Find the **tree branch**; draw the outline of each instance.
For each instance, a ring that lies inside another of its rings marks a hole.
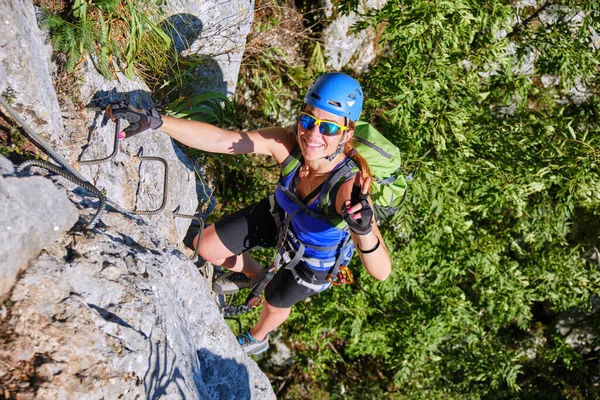
[[[555,3],[552,1],[548,1],[543,5],[539,8],[531,15],[525,20],[515,27],[512,32],[507,35],[507,38],[510,39],[522,31],[530,22],[538,17],[540,13],[546,9],[549,6],[553,5]]]

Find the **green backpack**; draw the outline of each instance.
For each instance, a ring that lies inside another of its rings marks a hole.
[[[369,164],[373,178],[370,194],[373,202],[377,219],[381,222],[395,213],[402,206],[407,194],[407,183],[401,171],[400,149],[392,143],[372,126],[368,122],[357,121],[354,136],[357,151]],[[357,172],[359,168],[355,167],[352,172]]]
[[[400,152],[398,148],[367,122],[357,121],[354,136],[356,150],[369,164],[373,178],[370,193],[374,206],[374,212],[378,221],[382,221],[394,214],[401,206],[407,195],[407,183],[401,171],[401,163]],[[359,170],[353,160],[348,159],[345,163],[336,170],[323,187],[317,207],[317,214],[322,215],[338,228],[344,229],[347,225],[335,211],[335,197],[342,183],[353,177]],[[301,164],[302,156],[298,147],[296,147],[282,165],[281,174],[282,178],[294,173]]]

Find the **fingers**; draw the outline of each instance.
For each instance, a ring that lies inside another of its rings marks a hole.
[[[372,180],[373,179],[369,176],[363,179],[363,174],[360,170],[356,173],[354,183],[355,188],[356,187],[360,187],[361,191],[361,194],[367,194],[369,190]]]
[[[140,129],[140,124],[138,123],[133,123],[129,125],[129,126],[119,133],[118,137],[121,139],[128,138],[133,136],[139,133],[139,132],[144,129]]]
[[[361,193],[363,194],[367,194],[369,190],[371,183],[372,179],[370,176],[366,176],[368,177],[362,182]]]
[[[352,205],[352,204],[350,200],[346,200],[344,204],[344,207],[350,215],[357,215],[359,216],[354,219],[360,218],[360,213],[357,213],[362,209],[362,205],[363,204],[359,203]]]

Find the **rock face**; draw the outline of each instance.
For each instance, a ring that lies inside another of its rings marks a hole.
[[[62,398],[93,399],[126,397],[206,399],[213,398],[272,398],[272,391],[268,381],[253,362],[242,352],[220,314],[205,280],[194,265],[149,223],[140,217],[109,213],[104,218],[108,228],[88,234],[76,233],[70,236],[64,236],[31,264],[12,290],[11,303],[2,322],[4,343],[0,347],[0,378],[8,389],[25,382],[38,398]],[[79,205],[83,200],[80,195],[70,191],[71,200]]]
[[[0,302],[5,300],[16,281],[17,275],[26,268],[29,261],[38,255],[41,250],[54,242],[75,224],[78,218],[75,208],[68,200],[65,194],[56,188],[52,182],[41,177],[20,178],[0,176],[0,212],[2,223],[0,230]],[[0,155],[4,163],[8,161]]]
[[[338,71],[344,68],[349,68],[359,73],[365,72],[369,65],[381,51],[378,44],[378,33],[373,28],[369,28],[356,34],[351,32],[351,26],[360,19],[353,13],[348,16],[341,16],[334,19],[322,33],[322,38],[324,45],[324,53],[327,59],[327,66]],[[380,9],[388,0],[370,0],[360,3],[359,12],[374,8]],[[331,19],[333,12],[333,8],[331,0],[323,0],[323,5],[326,15]]]
[[[179,243],[184,236],[189,225],[190,220],[174,219],[171,212],[179,206],[179,213],[196,214],[199,194],[204,192],[196,187],[193,163],[168,136],[158,131],[149,131],[125,140],[118,140],[118,151],[112,160],[98,164],[79,165],[80,172],[99,188],[105,190],[108,197],[126,210],[157,210],[163,202],[163,197],[166,192],[166,204],[163,212],[145,217],[150,221],[169,239],[174,243]],[[104,158],[113,153],[115,138],[115,124],[111,121],[104,121],[104,112],[86,111],[65,128],[63,143],[71,148],[73,154],[78,157],[72,161],[76,166],[80,160],[95,160]],[[82,86],[81,97],[86,104],[95,103],[104,106],[115,100],[125,100],[139,107],[152,107],[152,100],[146,87],[141,81],[127,79],[123,74],[118,74],[120,81],[108,82],[93,67],[92,63],[88,63],[84,65],[84,77],[87,84]],[[155,156],[164,159],[168,163],[167,190],[164,190],[165,169],[161,162],[153,161],[141,161],[134,158],[141,150],[144,156]],[[121,130],[128,124],[122,121]]]
[[[0,91],[9,101],[13,100],[13,106],[32,127],[35,131],[42,135],[53,145],[58,147],[59,135],[63,128],[57,101],[57,97],[49,77],[50,68],[48,60],[51,52],[51,47],[45,43],[36,22],[35,12],[30,0],[0,0],[0,9],[2,13],[0,27]],[[65,155],[66,148],[58,148],[59,153]]]
[[[162,27],[172,32],[171,36],[175,38],[175,45],[181,57],[201,56],[202,62],[195,70],[193,74],[195,78],[190,88],[192,92],[218,91],[232,98],[235,92],[238,73],[244,50],[247,36],[250,31],[253,17],[254,5],[254,0],[222,1],[204,1],[172,0],[167,3],[172,15]]]
[[[0,308],[0,397],[13,398],[105,399],[122,398],[200,399],[275,398],[267,378],[243,352],[222,317],[198,268],[182,252],[181,240],[189,226],[189,220],[173,219],[171,212],[178,205],[182,213],[192,214],[197,210],[199,189],[192,163],[167,136],[159,132],[149,132],[118,142],[118,154],[110,161],[93,165],[78,165],[78,161],[107,156],[113,151],[114,125],[110,122],[103,126],[99,112],[76,110],[72,102],[57,98],[51,82],[47,48],[37,27],[31,0],[0,0],[3,13],[0,29],[0,91],[31,126],[92,183],[104,191],[117,208],[109,208],[95,229],[82,233],[82,224],[90,219],[100,203],[96,197],[62,177],[49,178],[15,174],[13,165],[0,157],[0,294],[4,300]],[[144,83],[119,76],[119,82],[106,82],[89,64],[83,66],[81,101],[125,98],[139,106],[152,104]],[[133,156],[142,148],[145,156],[159,156],[167,162],[169,183],[164,211],[152,216],[138,216],[118,209],[156,209],[162,201],[164,190],[164,166],[160,162],[136,160]],[[202,2],[215,19],[224,3]],[[228,10],[246,10],[250,2],[226,2]],[[238,77],[227,74],[227,91]],[[223,26],[240,22],[228,17],[220,21]],[[243,42],[241,29],[235,43]]]

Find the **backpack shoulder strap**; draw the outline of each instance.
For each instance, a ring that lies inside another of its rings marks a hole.
[[[335,204],[336,206],[336,196],[342,184],[356,175],[355,167],[356,169],[356,164],[352,159],[348,158],[344,162],[333,174],[327,182],[318,201],[317,210],[327,215],[334,216],[336,215]]]
[[[302,159],[302,155],[300,147],[297,144],[292,150],[288,156],[281,165],[281,177],[286,177],[292,173],[301,165]]]

